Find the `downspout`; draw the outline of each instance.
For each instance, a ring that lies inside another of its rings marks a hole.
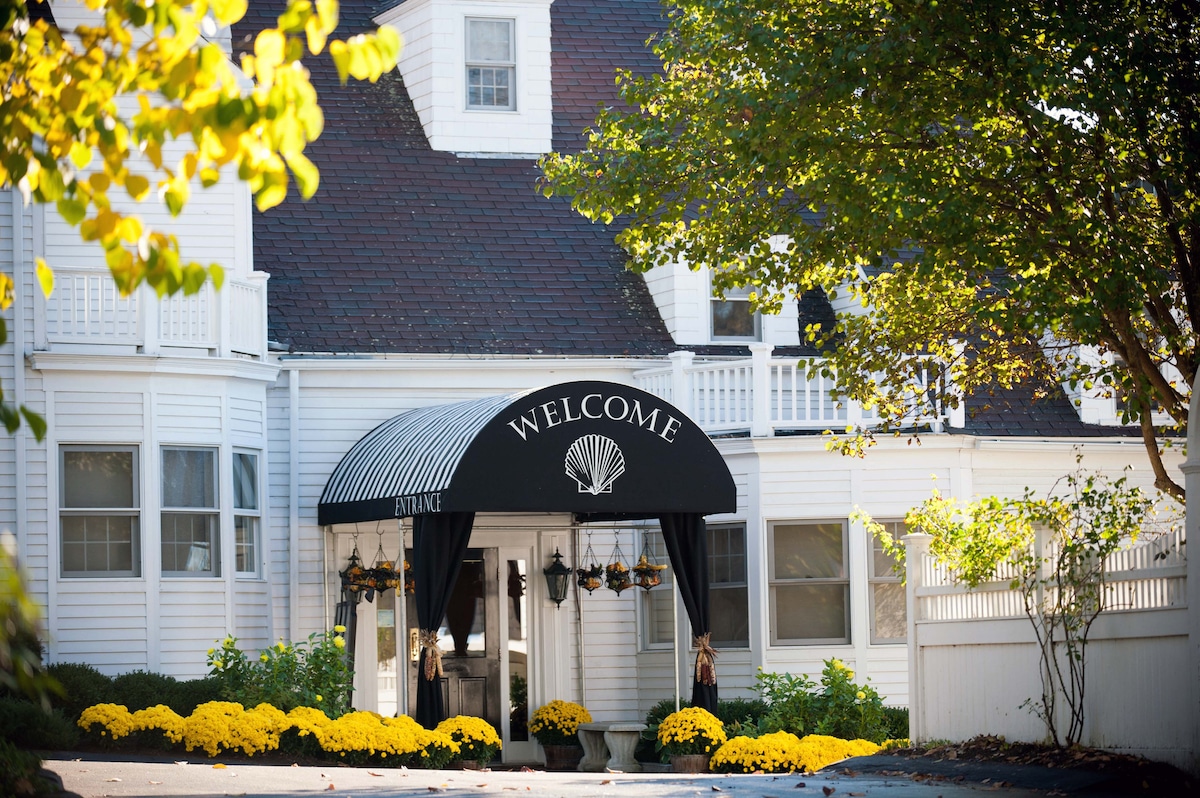
[[[14,188],[10,193],[11,208],[14,308],[11,332],[13,345],[14,371],[13,404],[17,409],[24,403],[26,386],[25,361],[25,281],[24,222],[23,199]],[[18,561],[24,564],[28,553],[27,526],[27,462],[26,431],[22,429],[14,435],[15,457],[15,527]],[[51,575],[47,572],[47,593],[49,593]]]
[[[301,638],[298,615],[300,582],[299,573],[300,562],[299,547],[300,532],[299,525],[299,418],[300,407],[299,394],[299,369],[287,368],[288,378],[289,406],[289,510],[288,577],[288,617],[289,641],[295,641]]]
[[[586,706],[586,668],[584,656],[584,642],[583,637],[584,631],[583,604],[577,579],[570,579],[569,584],[574,585],[574,593],[577,610],[577,655],[579,663],[579,682],[581,702]],[[572,562],[579,563],[579,538],[580,530],[578,521],[572,514],[571,537],[571,552]]]

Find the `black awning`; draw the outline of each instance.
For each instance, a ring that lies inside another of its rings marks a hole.
[[[397,416],[373,429],[349,450],[330,476],[318,505],[318,524],[325,525],[444,512],[570,512],[594,517],[655,518],[671,512],[710,514],[736,511],[736,490],[726,464],[707,435],[676,407],[644,391],[616,383],[584,381],[560,384],[532,391],[417,409]]]

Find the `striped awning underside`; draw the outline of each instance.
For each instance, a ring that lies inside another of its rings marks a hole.
[[[381,424],[361,439],[342,459],[328,481],[320,499],[321,506],[437,492],[446,489],[464,453],[481,429],[500,412],[529,391],[416,409],[397,416]]]

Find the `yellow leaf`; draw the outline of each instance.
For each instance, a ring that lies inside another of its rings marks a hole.
[[[89,177],[88,182],[93,192],[99,194],[104,194],[111,185],[111,181],[108,175],[102,172],[98,172],[93,174]]]
[[[329,44],[329,51],[338,72],[340,83],[345,84],[349,75],[351,55],[345,43],[340,40],[335,40]]]
[[[141,201],[148,194],[150,187],[150,182],[146,177],[134,174],[130,174],[125,179],[125,188],[130,197],[137,201]]]
[[[11,278],[6,274],[0,271],[0,310],[6,310],[11,304],[13,300],[13,283]]]
[[[338,22],[339,9],[337,0],[316,0],[315,6],[317,14],[321,21],[322,27],[326,34],[331,33],[336,29]]]
[[[223,286],[225,274],[224,270],[217,262],[209,265],[209,275],[215,289],[219,291]]]
[[[248,4],[247,0],[211,0],[211,9],[216,20],[223,25],[229,25],[241,19],[246,13]]]
[[[71,159],[75,166],[80,169],[86,168],[91,161],[92,157],[92,149],[79,141],[75,141],[71,144],[70,153]]]
[[[260,83],[269,85],[273,81],[274,71],[283,61],[286,43],[285,35],[279,29],[268,29],[260,32],[256,38],[254,47],[258,77]]]
[[[315,16],[309,18],[305,24],[305,30],[309,49],[314,54],[319,54],[323,49],[325,45],[327,36],[322,27],[320,20]]]
[[[296,179],[301,196],[305,199],[311,198],[319,186],[319,173],[316,166],[305,156],[299,151],[286,156],[286,160]]]
[[[54,285],[54,276],[53,271],[43,259],[39,257],[36,260],[36,275],[43,292],[44,296],[48,298],[52,293]]]

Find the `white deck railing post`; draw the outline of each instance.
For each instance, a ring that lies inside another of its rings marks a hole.
[[[906,609],[909,683],[909,738],[915,742],[925,739],[924,702],[923,697],[920,648],[918,636],[919,604],[916,590],[923,586],[925,560],[933,537],[923,532],[904,535],[901,540],[905,548],[906,580]]]
[[[696,420],[696,411],[691,393],[688,386],[688,373],[692,366],[694,358],[694,353],[689,351],[677,351],[668,355],[671,365],[671,396],[667,399],[686,413],[692,420]]]
[[[770,356],[774,348],[772,344],[754,343],[749,345],[752,361],[752,374],[751,378],[752,388],[750,431],[751,437],[766,437],[770,435],[772,427],[770,413],[771,385],[771,369]]]

